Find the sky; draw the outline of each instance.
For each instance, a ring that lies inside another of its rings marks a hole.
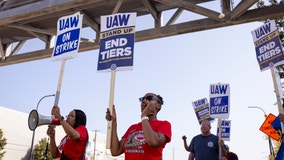
[[[191,33],[135,43],[134,54],[134,65],[132,71],[122,71],[116,72],[114,102],[117,112],[119,137],[121,137],[130,125],[140,121],[140,105],[138,98],[149,92],[153,92],[162,96],[164,100],[164,104],[158,115],[159,120],[168,120],[172,126],[172,139],[164,150],[164,160],[178,160],[187,159],[189,153],[183,147],[182,136],[186,134],[188,143],[194,136],[200,133],[200,127],[191,102],[204,98],[209,98],[209,90],[210,84],[221,83],[228,83],[230,87],[230,110],[231,130],[230,141],[224,142],[230,146],[230,150],[236,153],[240,159],[249,159],[266,160],[269,154],[268,139],[259,129],[264,120],[264,114],[261,109],[247,107],[252,106],[262,107],[266,114],[278,115],[278,108],[275,104],[276,99],[270,70],[261,72],[257,63],[251,31],[261,26],[262,22],[254,22],[245,24]],[[80,53],[74,58],[66,61],[63,77],[59,102],[62,115],[66,115],[72,110],[76,108],[83,110],[87,116],[87,129],[97,131],[106,135],[107,125],[105,115],[106,109],[109,105],[111,73],[97,73],[98,49]],[[31,110],[36,108],[38,101],[44,96],[56,93],[58,83],[61,61],[54,62],[48,58],[40,60],[5,66],[0,67],[1,78],[0,101],[1,106],[29,114]],[[49,115],[54,102],[54,97],[47,97],[41,101],[38,107],[38,112],[43,115]],[[37,40],[27,42],[21,51],[26,52],[45,46]],[[217,127],[217,121],[213,121],[211,132],[216,135]],[[81,37],[95,36],[86,29]],[[144,27],[142,23],[137,21],[138,30]]]

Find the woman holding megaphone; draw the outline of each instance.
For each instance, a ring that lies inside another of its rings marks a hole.
[[[84,112],[80,110],[76,109],[72,110],[66,118],[66,121],[64,118],[60,113],[60,109],[56,104],[52,109],[52,115],[53,115],[58,119],[66,134],[66,135],[61,141],[59,145],[57,147],[55,140],[55,129],[54,125],[49,125],[47,131],[48,136],[49,134],[50,140],[50,151],[53,158],[60,158],[60,160],[85,160],[85,151],[88,140],[88,133],[86,127],[86,116]]]

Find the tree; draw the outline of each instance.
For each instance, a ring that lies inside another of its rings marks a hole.
[[[4,148],[4,146],[8,143],[6,141],[8,140],[4,137],[3,136],[3,132],[1,128],[0,130],[0,160],[2,160],[4,156],[4,155],[6,152],[1,150],[5,149]]]
[[[284,46],[284,15],[283,17],[279,17],[275,19],[274,19],[278,30],[279,36],[282,46]],[[263,1],[265,0],[259,0],[259,3],[258,1],[257,6],[258,8],[265,7],[267,6],[266,2],[271,4],[268,5],[273,5],[284,4],[284,0],[269,0]],[[278,65],[280,66],[276,66],[276,68],[278,71],[281,83],[282,90],[283,92],[284,85],[283,87],[284,75],[284,65]],[[274,149],[275,153],[277,153],[281,145],[282,141],[283,140],[277,141],[274,140]],[[281,137],[282,137],[282,131],[277,131]],[[269,156],[269,160],[274,160],[274,157]],[[263,22],[266,22],[270,20],[268,18],[267,20]],[[283,105],[284,101],[284,99],[282,103]]]
[[[20,159],[22,160],[30,160],[31,159],[30,156],[31,148],[29,148],[26,152],[25,156]]]
[[[49,141],[48,138],[42,138],[39,142],[39,143],[35,145],[34,150],[34,160],[52,160],[52,158],[49,150],[48,141]]]
[[[280,40],[281,40],[283,47],[284,45],[284,15],[283,17],[279,17],[275,19],[274,19],[278,28]],[[265,7],[266,5],[266,3],[265,2],[269,1],[270,5],[275,5],[284,4],[284,0],[269,0],[263,1],[265,0],[259,0],[258,4],[257,2],[257,7],[260,8]],[[267,19],[266,21],[268,21]]]
[[[284,46],[284,15],[283,17],[279,17],[275,19],[274,19],[279,33],[279,37],[281,42],[282,42],[282,46]],[[279,72],[279,75],[282,80],[284,77],[284,65],[280,65],[276,67]],[[284,4],[284,0],[268,0],[271,6],[272,5]],[[260,8],[265,7],[267,1],[261,0],[257,3],[257,7]],[[266,23],[269,19],[265,21]]]

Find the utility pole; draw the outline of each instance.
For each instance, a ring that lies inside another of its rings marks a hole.
[[[174,156],[175,148],[173,145],[172,150],[173,160],[175,160],[175,154]]]
[[[33,132],[31,145],[30,156],[30,160],[34,160],[34,156],[33,149],[35,134],[35,129]],[[55,94],[50,94],[52,95],[47,95],[42,97],[38,102],[36,107],[36,111],[38,111],[38,108],[40,103],[44,98],[48,97],[55,96]]]
[[[271,137],[268,136],[268,140],[269,144],[270,155],[274,156],[272,157],[275,158],[275,154],[273,148],[271,140]],[[250,106],[247,108],[254,108],[262,110],[262,111],[264,114],[265,120],[267,118],[267,114],[265,112],[261,107],[254,106]]]
[[[100,130],[93,130],[95,131],[94,142],[94,160],[95,160],[96,154],[96,142],[97,132]]]

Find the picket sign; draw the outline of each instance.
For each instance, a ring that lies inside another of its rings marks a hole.
[[[252,31],[251,32],[254,42],[257,60],[259,64],[260,70],[263,71],[270,68],[272,76],[277,102],[279,113],[283,113],[283,108],[282,104],[283,96],[282,89],[280,81],[279,73],[277,73],[276,65],[277,66],[283,64],[284,64],[284,55],[281,42],[279,36],[279,35],[275,21],[276,20],[271,20],[269,21],[263,25]],[[282,134],[284,130],[284,129],[283,125],[281,122]]]
[[[114,103],[114,97],[115,81],[116,72],[114,69],[111,73],[110,91],[109,104],[109,109],[112,116],[112,112]],[[111,136],[112,130],[112,121],[108,121],[107,128],[106,146],[106,149],[110,149]]]

